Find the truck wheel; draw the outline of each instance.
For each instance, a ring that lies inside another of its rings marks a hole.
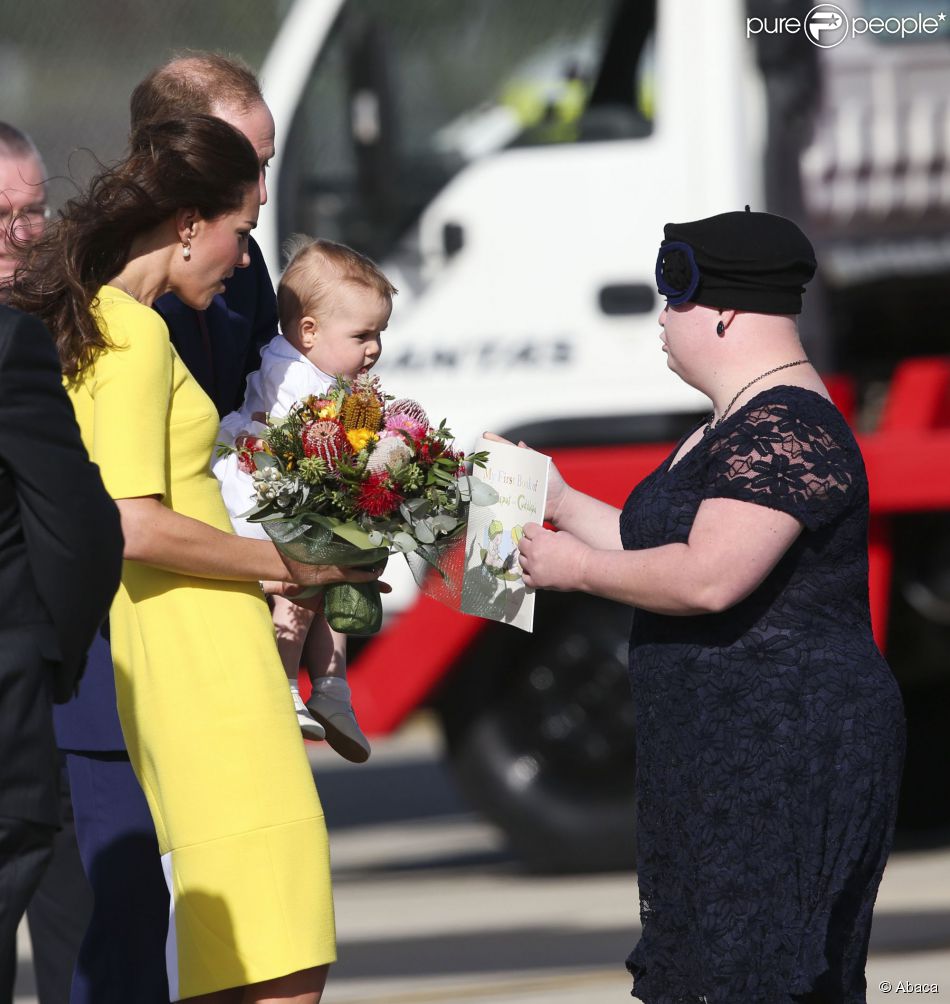
[[[632,868],[635,858],[634,770],[634,715],[627,674],[627,645],[631,616],[630,608],[594,598],[539,593],[534,635],[519,635],[508,627],[494,626],[440,703],[451,761],[461,788],[471,804],[504,831],[513,850],[532,871],[583,872]]]

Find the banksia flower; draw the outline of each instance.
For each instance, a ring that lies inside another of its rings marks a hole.
[[[399,437],[381,439],[374,449],[368,460],[367,469],[373,473],[383,472],[394,467],[412,458],[412,450],[403,439]]]
[[[387,424],[387,429],[389,426],[389,419],[398,415],[403,415],[408,417],[421,426],[428,428],[428,418],[422,406],[412,399],[399,399],[391,403],[386,410]]]
[[[367,429],[374,433],[381,428],[382,422],[383,407],[382,402],[372,390],[366,390],[352,393],[346,397],[341,406],[339,418],[345,431]]]
[[[336,469],[338,461],[349,454],[351,450],[346,434],[338,421],[330,419],[323,419],[307,423],[300,434],[304,452],[307,457],[316,457],[322,459],[332,471]]]

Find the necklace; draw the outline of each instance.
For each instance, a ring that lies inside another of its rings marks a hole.
[[[707,435],[719,427],[728,415],[739,398],[748,388],[763,379],[782,370],[807,363],[808,359],[805,358],[785,363],[768,370],[747,383],[738,391],[717,420],[713,422],[714,415],[710,417],[703,431],[703,435]]]
[[[118,288],[124,292],[139,303],[145,305],[143,300],[137,295],[126,285],[117,278],[113,279],[109,284]]]

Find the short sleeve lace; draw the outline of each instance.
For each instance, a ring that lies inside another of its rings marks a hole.
[[[816,395],[811,395],[810,406],[804,414],[800,408],[792,409],[787,402],[771,400],[747,409],[742,419],[711,445],[704,498],[728,498],[763,505],[788,513],[810,530],[826,525],[840,515],[848,505],[855,477],[856,446],[843,420],[832,404]]]

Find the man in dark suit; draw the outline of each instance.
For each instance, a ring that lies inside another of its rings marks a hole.
[[[60,828],[54,840],[52,858],[27,910],[33,953],[33,967],[39,1004],[68,1004],[73,968],[92,908],[92,894],[81,865],[76,839],[69,785],[64,759],[60,756]],[[0,255],[0,302],[4,299],[17,264],[27,246],[42,236],[49,214],[45,179],[47,175],[41,156],[29,136],[10,123],[0,122]],[[10,975],[0,985],[0,1003],[12,995],[16,945],[11,943],[3,947],[8,956],[0,964],[0,971]]]
[[[60,365],[50,336],[40,321],[0,305],[0,451],[0,715],[3,723],[0,727],[0,987],[12,986],[11,965],[17,926],[51,856],[54,835],[59,825],[58,762],[50,703],[67,701],[75,692],[93,636],[107,614],[121,574],[123,544],[117,508],[106,493],[97,468],[89,460],[62,383]]]

